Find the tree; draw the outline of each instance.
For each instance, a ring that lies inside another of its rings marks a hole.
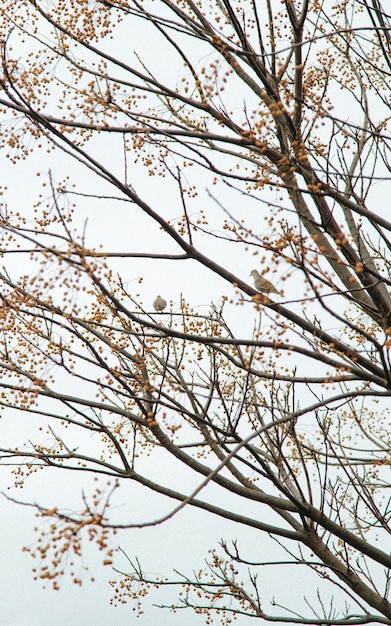
[[[1,444],[2,464],[12,466],[17,486],[40,469],[71,471],[82,485],[85,474],[108,478],[107,489],[84,495],[85,510],[73,514],[46,502],[33,505],[52,524],[35,552],[41,559],[36,576],[57,586],[68,554],[80,552],[84,535],[97,542],[107,565],[114,561],[109,535],[136,523],[110,514],[109,499],[131,481],[178,503],[152,521],[159,524],[186,505],[237,522],[238,539],[212,552],[206,571],[168,581],[149,579],[136,560],[121,582],[124,593],[134,593],[132,585],[177,584],[184,587],[177,606],[192,607],[209,623],[215,613],[227,624],[237,615],[290,623],[325,624],[391,623],[389,589],[391,557],[387,548],[390,514],[389,482],[391,373],[390,222],[384,197],[390,181],[389,127],[391,26],[387,5],[379,0],[347,0],[337,3],[314,0],[194,2],[190,0],[108,0],[72,3],[4,0],[0,9],[2,46],[1,109],[2,149],[16,169],[32,167],[40,148],[47,151],[45,184],[29,208],[11,210],[3,189],[1,295],[2,299],[1,380],[3,420],[18,432],[18,442]],[[248,526],[276,543],[281,576],[306,567],[313,595],[304,598],[300,616],[279,588],[270,608],[256,577],[267,563],[242,552],[239,538]],[[162,288],[185,273],[188,281],[210,283],[215,297],[205,315],[183,297],[157,314],[126,281],[124,261],[144,263],[146,276],[162,275]],[[79,215],[102,204],[129,234],[129,249],[99,249],[93,242],[94,210],[84,228]],[[167,459],[193,473],[199,486],[182,490],[149,472],[142,456]],[[282,295],[258,293],[247,281],[251,265],[272,280]],[[217,506],[211,494],[223,494],[225,506]],[[146,223],[149,237],[140,242],[140,227]],[[71,173],[62,180],[57,172],[65,168]]]

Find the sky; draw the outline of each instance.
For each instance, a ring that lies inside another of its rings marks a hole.
[[[3,498],[0,505],[2,566],[0,570],[0,626],[41,626],[83,624],[128,626],[135,623],[145,626],[187,624],[197,626],[204,621],[190,612],[163,612],[152,605],[175,595],[165,588],[164,593],[154,590],[143,602],[144,613],[136,618],[133,601],[115,606],[109,602],[113,594],[108,581],[119,577],[110,567],[101,565],[102,555],[86,542],[84,559],[96,579],[92,584],[85,575],[82,587],[75,586],[67,576],[61,582],[61,591],[54,591],[33,580],[33,559],[22,547],[32,547],[37,539],[35,514],[31,508],[14,504]],[[78,181],[77,194],[95,194],[95,199],[75,195],[75,224],[86,232],[86,245],[102,245],[107,251],[180,252],[133,204],[117,202],[110,197],[114,192],[91,172],[62,153],[47,153],[43,150],[37,150],[25,160],[13,165],[0,153],[0,187],[8,187],[3,201],[20,210],[29,220],[33,220],[32,199],[40,192],[49,196],[48,175],[49,168],[57,182],[67,176]],[[113,540],[129,558],[139,558],[143,568],[153,576],[177,577],[174,568],[186,574],[204,567],[209,549],[216,547],[221,539],[240,541],[240,547],[255,560],[274,560],[282,554],[277,545],[259,533],[188,507],[163,524],[119,533]],[[241,294],[226,282],[190,261],[152,261],[145,259],[123,258],[110,261],[110,267],[119,274],[127,290],[149,310],[158,293],[168,300],[174,313],[179,311],[182,296],[201,314],[209,313],[211,302],[219,304],[225,296],[232,300],[227,315],[240,336],[250,335],[258,316],[251,302],[241,305]],[[212,184],[212,178],[205,170],[198,178],[200,194],[190,202],[192,214],[206,210],[215,239],[198,232],[197,239],[200,249],[213,252],[213,259],[251,284],[250,272],[260,261],[241,247],[234,255],[221,239],[222,206],[230,212],[240,214],[250,226],[266,235],[269,227],[260,210],[265,197],[254,200]],[[171,179],[151,180],[144,167],[129,156],[125,167],[120,137],[96,138],[88,144],[88,149],[121,178],[127,177],[139,194],[172,220],[179,219],[182,210]],[[88,479],[52,472],[45,480],[33,475],[24,491],[13,488],[9,472],[2,466],[0,474],[0,490],[17,499],[72,506]],[[158,515],[171,511],[175,505],[131,483],[124,486],[114,499],[112,513],[136,522],[147,519],[152,522]],[[151,471],[173,480],[178,487],[198,486],[199,481],[170,464],[162,457],[144,460]],[[278,272],[268,276],[279,289],[283,286],[285,302],[297,299],[297,286],[302,286],[302,275],[296,271],[287,285]],[[259,572],[262,588],[269,597],[288,584],[269,573]],[[306,585],[307,574],[298,567],[288,574],[290,598],[295,605],[295,591]],[[136,32],[132,45],[143,50],[145,62],[155,57],[155,49]],[[10,416],[0,422],[0,439],[20,436]],[[12,272],[22,274],[30,271],[28,255],[14,261]],[[117,553],[114,564],[125,572],[128,564],[124,554]],[[247,503],[245,511],[261,519],[265,512]],[[123,34],[111,43],[113,53],[128,41]],[[163,72],[177,72],[177,67],[164,59]],[[221,495],[208,486],[208,494],[217,505]],[[267,200],[278,201],[277,194],[269,190]],[[254,621],[240,617],[241,626]],[[309,596],[317,594],[314,588],[308,590]],[[304,430],[309,426],[304,419],[301,426]],[[21,419],[17,429],[27,424]],[[220,205],[214,201],[210,193],[216,196]],[[235,104],[240,105],[240,93]]]

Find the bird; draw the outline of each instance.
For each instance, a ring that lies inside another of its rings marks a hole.
[[[167,305],[167,301],[163,299],[160,295],[157,295],[157,296],[153,303],[153,306],[156,312],[161,312],[165,309]]]
[[[281,292],[277,290],[271,282],[266,279],[261,275],[260,275],[258,271],[254,269],[250,274],[253,278],[255,288],[260,292],[266,294],[273,293],[281,295]]]

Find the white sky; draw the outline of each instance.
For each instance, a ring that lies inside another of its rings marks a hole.
[[[131,601],[127,606],[110,606],[111,589],[106,582],[114,576],[109,567],[102,568],[99,554],[90,553],[91,567],[96,566],[97,583],[91,584],[86,580],[81,590],[65,578],[60,593],[41,589],[41,584],[33,581],[31,571],[34,562],[21,549],[35,540],[33,511],[24,507],[16,507],[3,499],[0,510],[1,520],[0,549],[2,564],[0,571],[0,622],[2,626],[60,626],[84,624],[123,626],[136,623]],[[145,570],[157,575],[171,576],[174,567],[190,575],[192,570],[203,567],[208,549],[216,546],[220,539],[239,539],[253,558],[275,558],[276,545],[268,543],[263,535],[187,507],[176,517],[163,525],[141,530],[131,530],[118,536],[118,542],[130,558],[137,556]],[[147,309],[157,293],[174,302],[173,311],[178,307],[181,295],[202,313],[207,312],[211,301],[217,303],[223,295],[239,300],[233,288],[219,278],[187,261],[174,262],[125,259],[110,262],[132,294],[138,294]],[[103,243],[106,250],[129,251],[180,252],[135,206],[106,200],[89,200],[78,203],[75,222],[81,227],[87,218],[87,242]],[[62,155],[48,155],[42,150],[22,163],[12,167],[0,153],[0,185],[9,189],[5,198],[11,208],[30,214],[31,200],[50,167],[57,181],[67,174],[78,179],[80,192],[109,193],[111,188],[100,183],[94,175]],[[266,210],[248,199],[229,195],[220,188],[212,188],[207,175],[203,174],[200,180],[200,197],[190,203],[192,214],[204,207],[215,222],[217,232],[222,232],[219,226],[221,211],[205,193],[207,186],[230,211],[239,208],[231,202],[242,201],[243,216],[263,233],[268,231],[263,216]],[[137,191],[157,209],[174,218],[179,217],[182,211],[168,179],[151,180],[140,166],[133,164],[129,155],[128,178],[135,186]],[[198,241],[206,251],[213,249],[214,259],[250,283],[249,273],[257,264],[252,255],[241,250],[232,256],[231,246],[199,234]],[[71,486],[66,476],[58,478],[54,475],[40,481],[33,479],[26,495],[20,491],[10,490],[10,496],[41,501],[58,494],[72,501],[76,479]],[[141,626],[198,624],[204,623],[191,612],[164,613],[152,607],[152,600],[164,602],[162,593],[151,594],[144,602],[145,614],[136,621]],[[147,513],[151,521],[156,515],[156,497],[130,483],[119,494],[117,505],[122,511],[128,507],[136,522]],[[122,146],[118,137],[108,138],[97,141],[96,149],[101,159],[119,173],[124,171]],[[243,336],[250,334],[256,313],[250,303],[243,307],[230,306],[229,317]],[[297,272],[287,286],[278,274],[272,279],[278,288],[284,287],[286,298],[295,298],[303,280]],[[289,591],[291,595],[299,588],[306,575],[296,567]],[[272,591],[280,581],[269,574],[262,581],[263,589]],[[0,475],[0,486],[4,491],[10,484],[9,476],[3,471]],[[29,269],[16,263],[13,271],[23,273]],[[146,47],[145,56],[154,54],[152,47]],[[126,560],[120,558],[116,565],[126,567]],[[244,626],[251,621],[240,617],[240,624]],[[137,283],[140,276],[144,277],[142,284]],[[43,173],[37,180],[36,171]],[[177,481],[188,479],[181,475]]]

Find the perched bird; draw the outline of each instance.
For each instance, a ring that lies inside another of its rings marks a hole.
[[[156,312],[161,312],[166,308],[167,304],[166,300],[165,300],[159,295],[157,295],[157,296],[153,303],[153,306]]]
[[[260,292],[266,294],[273,293],[281,295],[281,292],[276,289],[271,282],[266,279],[261,275],[255,269],[251,271],[251,275],[253,278],[255,288]]]

